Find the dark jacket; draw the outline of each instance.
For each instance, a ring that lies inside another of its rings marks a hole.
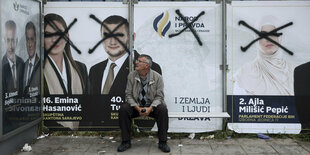
[[[2,79],[3,93],[8,93],[18,91],[18,96],[22,96],[23,88],[23,78],[24,64],[23,59],[16,55],[16,88],[14,88],[14,83],[12,75],[12,73],[8,58],[7,59],[7,55],[5,55],[2,60]]]
[[[310,128],[310,118],[308,112],[310,108],[310,62],[303,64],[295,68],[294,73],[294,82],[295,102],[296,108],[298,115],[299,120],[301,123],[303,128]]]
[[[6,100],[10,98],[21,98],[23,93],[22,94],[23,86],[23,76],[24,64],[23,60],[19,56],[15,55],[16,60],[16,88],[14,88],[14,82],[11,69],[7,55],[4,55],[3,59],[2,60],[2,91],[3,91],[2,95],[3,103],[2,101],[3,112],[2,117],[3,115],[3,127],[4,125],[3,132],[4,134],[15,129],[19,127],[19,123],[15,121],[10,120],[10,118],[14,118],[16,117],[16,113],[7,112],[5,109],[12,106],[13,105],[6,105],[5,99]],[[16,102],[11,104],[16,105]],[[12,96],[8,98],[5,97],[8,96]],[[16,95],[15,91],[16,92],[18,93]],[[12,93],[11,95],[9,94]]]
[[[40,59],[36,54],[35,60],[35,64],[34,64],[32,72],[30,76],[30,80],[28,81],[27,77],[29,64],[29,60],[28,58],[24,64],[24,69],[23,86],[23,90],[24,96],[29,96],[29,87],[32,90],[37,88],[38,95],[40,95],[41,91],[41,64]]]

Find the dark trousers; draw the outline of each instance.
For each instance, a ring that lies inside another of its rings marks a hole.
[[[129,141],[130,139],[130,134],[131,124],[132,118],[139,117],[139,112],[134,109],[134,107],[132,107],[128,104],[125,103],[120,106],[119,113],[119,123],[121,131],[122,137],[122,141]],[[148,115],[151,117],[155,118],[156,123],[157,121],[158,131],[158,135],[159,141],[167,141],[168,121],[168,111],[166,105],[162,104],[161,104],[156,107],[154,107],[152,112]]]

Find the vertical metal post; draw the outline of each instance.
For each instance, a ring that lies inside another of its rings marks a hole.
[[[43,74],[44,74],[43,68],[44,64],[44,6],[47,2],[46,0],[42,0],[40,4],[40,53],[40,62],[41,60],[40,67],[40,77],[41,81],[40,85],[41,91],[40,90],[41,96],[40,100],[41,106],[41,119],[43,120],[43,107],[44,89],[44,78]],[[44,125],[43,121],[40,122],[39,127],[43,127]]]
[[[135,0],[128,0],[128,13],[129,29],[129,47],[128,47],[130,52],[129,57],[129,69],[131,73],[133,70],[134,51],[133,47],[134,43],[133,35],[134,33],[134,3],[133,1]]]
[[[0,95],[1,93],[0,100],[0,117],[1,115],[0,120],[0,140],[3,134],[3,124],[2,126],[3,122],[3,100],[2,96],[3,92],[2,87],[3,89],[2,82],[2,67],[0,67],[0,75],[1,73],[0,80],[1,81],[0,88]],[[1,40],[0,42],[0,48],[1,46],[0,51],[1,49],[0,54],[0,58],[2,59],[3,57],[3,53],[1,53],[5,51],[4,49],[4,47]],[[1,28],[3,24],[1,19],[0,22],[0,33],[1,39],[5,37],[3,36],[2,35],[2,28]],[[2,2],[4,1],[0,1],[0,16],[1,18],[3,13],[2,6]],[[1,63],[2,65],[2,62]]]
[[[227,112],[227,74],[226,76],[227,70],[227,61],[226,44],[226,0],[222,0],[222,58],[223,72],[222,76],[223,90],[223,97],[222,95],[223,103],[223,112]],[[227,119],[224,119],[223,124],[223,128],[226,129],[226,127]]]

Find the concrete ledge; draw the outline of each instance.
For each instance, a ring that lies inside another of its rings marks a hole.
[[[231,116],[226,112],[210,113],[190,113],[174,112],[169,112],[168,115],[169,118],[187,117],[203,117],[218,118],[228,118]]]

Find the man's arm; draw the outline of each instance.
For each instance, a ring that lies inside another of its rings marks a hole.
[[[134,75],[132,71],[128,76],[127,84],[125,92],[126,96],[125,99],[126,97],[126,101],[129,105],[130,104],[131,107],[135,107],[138,106],[138,102],[137,104],[133,96],[133,88],[134,82],[135,78],[134,80]]]
[[[159,75],[159,77],[156,83],[155,83],[157,86],[156,93],[153,101],[152,102],[151,107],[157,107],[157,105],[162,104],[164,101],[164,85],[162,76]]]

